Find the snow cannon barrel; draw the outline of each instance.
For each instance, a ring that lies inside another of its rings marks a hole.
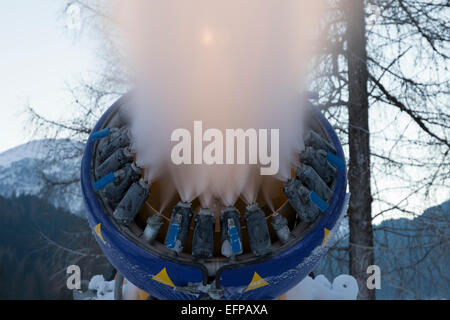
[[[137,166],[131,145],[133,139],[122,111],[131,100],[125,95],[115,103],[100,119],[87,143],[81,167],[81,178],[83,194],[87,209],[89,223],[102,250],[114,267],[130,282],[153,297],[159,299],[191,300],[208,298],[230,300],[277,299],[290,290],[308,275],[326,253],[330,243],[329,239],[340,219],[345,213],[348,204],[346,163],[341,144],[331,125],[317,109],[308,103],[308,117],[304,151],[299,154],[299,165],[292,169],[292,178],[285,182],[278,182],[271,186],[278,190],[276,199],[269,205],[259,199],[251,205],[238,201],[233,207],[203,208],[197,198],[190,203],[183,202],[180,196],[174,195],[167,209],[160,212],[154,208],[161,208],[161,200],[165,195],[164,180],[148,184],[143,179],[145,171]]]

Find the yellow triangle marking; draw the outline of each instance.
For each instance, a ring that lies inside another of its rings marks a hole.
[[[269,283],[262,278],[256,271],[251,282],[247,288],[244,292],[250,291],[269,285]]]
[[[330,235],[330,231],[331,232],[329,229],[325,228],[324,231],[324,238],[322,244],[322,246],[326,245],[327,242]]]
[[[153,280],[168,286],[175,287],[167,272],[166,268],[165,267],[162,271],[152,278]]]
[[[101,223],[100,223],[94,227],[94,230],[97,235],[104,244],[107,243],[104,240],[101,230]]]

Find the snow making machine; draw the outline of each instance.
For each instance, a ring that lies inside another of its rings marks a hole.
[[[330,238],[341,217],[345,214],[348,202],[346,174],[346,162],[341,144],[331,125],[317,109],[308,102],[308,127],[306,131],[304,151],[299,155],[300,165],[292,170],[292,178],[285,183],[279,182],[273,186],[278,190],[273,202],[275,212],[262,200],[250,205],[238,201],[235,206],[211,209],[201,208],[198,200],[184,204],[177,195],[171,201],[169,211],[158,213],[156,209],[164,191],[164,181],[150,185],[142,179],[144,171],[135,164],[135,156],[130,148],[131,136],[122,112],[129,99],[125,96],[117,101],[99,120],[88,141],[82,162],[81,175],[83,195],[88,211],[89,223],[99,244],[105,255],[117,271],[116,287],[120,287],[124,278],[140,289],[150,298],[170,300],[213,299],[236,300],[260,300],[278,299],[295,286],[311,272],[327,251]],[[120,298],[120,289],[115,298]]]

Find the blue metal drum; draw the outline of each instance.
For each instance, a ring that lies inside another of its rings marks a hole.
[[[336,150],[336,154],[332,161],[336,162],[337,176],[332,197],[326,210],[316,222],[308,229],[308,233],[296,242],[275,251],[271,254],[247,261],[224,265],[216,272],[215,281],[211,281],[211,277],[204,265],[198,262],[185,260],[169,255],[162,255],[155,250],[150,250],[134,238],[120,231],[120,227],[114,220],[94,187],[95,182],[93,169],[97,139],[95,133],[104,131],[109,120],[122,106],[126,99],[122,98],[111,107],[102,117],[93,130],[93,134],[87,143],[82,163],[81,172],[82,191],[88,212],[89,223],[103,252],[116,269],[136,286],[158,299],[199,299],[209,290],[217,293],[217,298],[238,300],[277,299],[296,285],[310,273],[327,251],[327,239],[345,210],[347,203],[346,186],[347,188],[345,159],[341,144],[331,125],[318,110],[314,110],[315,116],[325,130],[330,141]],[[190,290],[195,287],[203,289]]]

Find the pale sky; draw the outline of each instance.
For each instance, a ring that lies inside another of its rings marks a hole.
[[[67,84],[72,83],[81,77],[95,71],[96,60],[94,52],[95,47],[92,38],[82,34],[75,39],[74,30],[69,30],[66,26],[66,18],[64,14],[64,1],[54,0],[16,0],[12,1],[1,1],[0,6],[0,39],[1,43],[0,56],[0,94],[1,98],[0,113],[0,152],[4,151],[37,137],[31,136],[31,131],[24,127],[26,123],[23,113],[25,106],[29,103],[45,116],[55,119],[60,119],[69,106],[70,96],[67,90]]]

